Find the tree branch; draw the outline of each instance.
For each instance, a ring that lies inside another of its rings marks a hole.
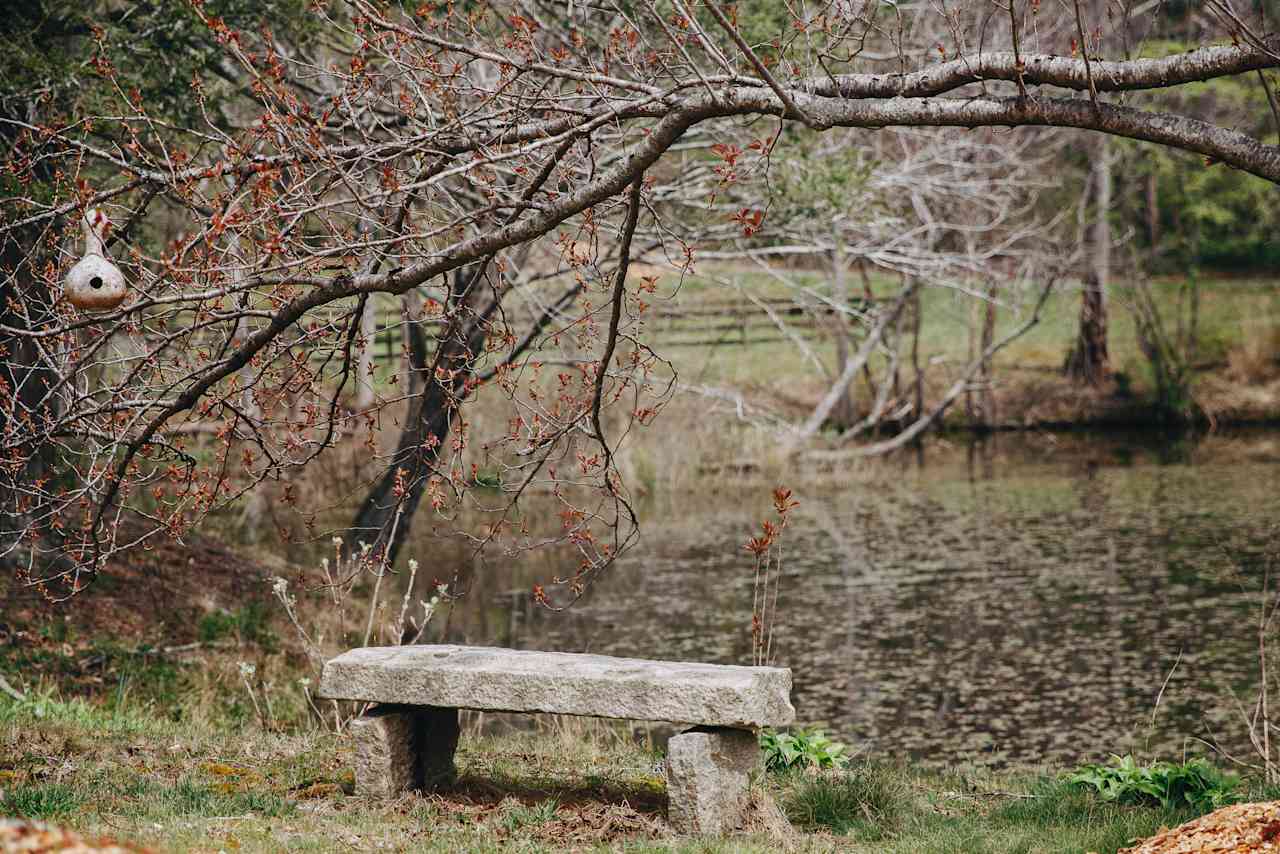
[[[1090,91],[1090,77],[1099,92],[1131,91],[1163,88],[1280,66],[1280,62],[1262,50],[1243,46],[1214,46],[1154,59],[1086,62],[1082,59],[1042,54],[1022,55],[1020,70],[1018,56],[1009,52],[984,53],[977,57],[956,59],[906,74],[850,74],[827,78],[813,78],[811,86],[802,84],[798,87],[816,95],[851,98],[927,97],[946,93],[968,84],[993,80],[1016,82],[1020,76],[1027,85],[1051,85],[1083,92]]]
[[[591,409],[592,425],[605,455],[604,467],[605,480],[610,492],[615,492],[609,474],[612,461],[612,451],[604,435],[600,420],[600,411],[603,398],[604,386],[617,341],[627,272],[629,267],[631,246],[638,222],[643,182],[643,172],[635,178],[629,194],[627,218],[622,231],[618,266],[613,294],[607,342],[595,380],[595,387]]]

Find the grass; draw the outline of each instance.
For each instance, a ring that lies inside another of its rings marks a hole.
[[[655,309],[644,322],[643,340],[674,367],[682,383],[737,388],[751,401],[811,408],[829,382],[790,340],[764,341],[738,345],[744,334],[731,318],[687,315],[698,307],[735,305],[752,313],[759,325],[745,335],[749,339],[780,337],[751,299],[796,298],[810,304],[833,291],[828,270],[781,269],[777,276],[750,265],[700,264],[696,274],[682,277],[675,269],[637,266],[634,275],[659,275],[657,289],[648,301]],[[1280,381],[1280,277],[1261,272],[1245,276],[1210,272],[1199,275],[1200,297],[1197,365],[1218,381],[1206,382],[1199,391],[1210,411],[1247,420],[1280,416],[1280,389],[1261,396],[1246,393],[1254,386]],[[1018,413],[1049,392],[1063,393],[1055,383],[1078,331],[1081,286],[1077,280],[1058,281],[1042,310],[1039,324],[995,357],[996,392],[1010,423],[1019,423]],[[921,291],[920,358],[932,397],[950,382],[956,370],[971,359],[970,329],[977,326],[980,301],[958,287],[928,286]],[[1117,280],[1108,288],[1109,350],[1119,389],[1140,399],[1152,393],[1153,379],[1138,344],[1134,319],[1135,288]],[[1005,286],[997,295],[996,339],[1012,331],[1028,317],[1041,283],[1027,283],[1019,292]],[[1156,306],[1171,331],[1175,327],[1183,278],[1168,276],[1150,282]],[[815,355],[831,370],[835,348],[827,332],[802,333]],[[900,278],[875,271],[869,279],[873,296],[887,299],[901,288]],[[378,363],[377,381],[380,392],[399,394],[389,380],[401,371],[398,360]],[[522,304],[518,296],[510,307],[513,314],[540,312],[539,303]],[[393,324],[399,316],[399,302],[388,299],[379,303]],[[903,342],[901,372],[909,374],[909,342]],[[848,284],[861,296],[863,280],[855,274]],[[482,473],[483,487],[497,484],[492,472]],[[553,345],[543,355],[564,355]],[[678,344],[691,341],[706,341],[696,347]],[[981,290],[987,283],[978,281],[970,286]],[[1071,411],[1056,413],[1071,421]]]
[[[0,673],[29,696],[21,703],[0,695],[0,814],[55,822],[92,836],[107,835],[165,851],[331,851],[363,849],[446,851],[736,851],[971,852],[1113,852],[1191,814],[1147,804],[1116,804],[1062,783],[1063,774],[1034,771],[943,773],[905,766],[854,761],[847,767],[768,774],[758,788],[783,808],[798,832],[784,842],[767,835],[768,821],[758,831],[727,839],[692,840],[673,838],[664,820],[665,792],[658,753],[638,746],[631,731],[605,722],[542,718],[535,729],[498,735],[471,720],[459,751],[460,782],[448,791],[378,803],[354,795],[351,746],[346,739],[317,730],[309,718],[298,681],[306,666],[277,617],[241,603],[189,622],[188,637],[148,636],[153,645],[129,648],[105,640],[114,624],[47,622],[45,631],[10,620],[0,651]],[[238,673],[239,661],[255,662],[258,699],[272,710],[265,723],[253,713]],[[205,645],[180,644],[181,653],[165,654],[163,645],[191,637]],[[1255,789],[1249,799],[1274,799],[1278,793]]]
[[[200,641],[208,643],[233,639],[240,643],[253,643],[268,650],[272,649],[278,645],[278,639],[269,625],[270,613],[265,602],[255,601],[241,606],[234,611],[214,610],[203,615],[198,623],[197,635]]]
[[[176,720],[162,708],[123,708],[80,698],[64,699],[47,690],[24,702],[0,701],[0,814],[52,821],[92,836],[105,834],[161,850],[324,851],[376,848],[434,851],[755,851],[946,852],[1114,852],[1134,840],[1192,817],[1191,812],[1105,802],[1056,775],[1028,772],[941,773],[888,764],[856,763],[845,769],[772,773],[758,783],[785,811],[798,833],[784,841],[759,832],[725,839],[695,840],[673,838],[663,819],[664,784],[656,772],[659,756],[635,745],[629,732],[602,722],[550,719],[533,730],[490,736],[465,734],[459,754],[460,783],[446,792],[379,802],[354,796],[348,740],[301,726],[275,733],[242,721]]]
[[[1223,359],[1244,332],[1280,327],[1280,278],[1207,276],[1201,278],[1200,335],[1204,360]],[[1039,325],[1006,349],[997,360],[999,364],[1060,368],[1066,351],[1075,338],[1079,316],[1079,285],[1071,281],[1058,284],[1044,306]],[[952,360],[968,356],[967,330],[974,300],[958,290],[931,286],[922,290],[922,349],[930,355]],[[753,271],[726,271],[711,279],[688,278],[680,291],[677,306],[741,300],[740,291],[759,297],[791,297],[795,292],[767,274]],[[1109,346],[1113,360],[1122,368],[1141,359],[1130,311],[1132,288],[1119,282],[1110,291]],[[1018,295],[1000,294],[996,338],[1013,330],[1030,311],[1033,293]],[[1181,281],[1172,277],[1153,281],[1152,289],[1162,315],[1171,321]],[[830,293],[829,277],[824,272],[791,272],[791,277],[817,293]],[[873,292],[879,297],[891,296],[900,285],[897,281],[873,276]],[[769,361],[796,348],[781,343],[745,348],[759,351]],[[728,378],[735,366],[730,356],[718,364],[717,376]],[[726,345],[735,341],[736,332],[724,337]],[[740,378],[750,373],[750,368],[741,368]],[[802,362],[797,356],[792,363],[798,369]],[[740,348],[725,347],[730,352],[741,352]],[[662,326],[655,327],[661,341]],[[694,360],[684,360],[689,368]]]
[[[38,820],[56,820],[73,814],[80,808],[82,801],[77,791],[63,784],[52,783],[45,785],[22,784],[5,791],[3,798],[0,798],[0,814],[17,816]]]
[[[607,840],[623,829],[643,828],[651,839],[661,835],[661,783],[652,774],[653,755],[600,733],[559,731],[468,739],[459,755],[460,785],[443,797],[409,797],[384,804],[352,796],[350,744],[343,738],[303,728],[291,733],[266,732],[254,725],[177,723],[162,715],[131,713],[74,699],[64,701],[48,692],[22,703],[4,699],[0,707],[0,811],[6,815],[59,822],[92,835],[107,833],[160,849],[182,851],[231,846],[243,851],[344,850],[384,845],[434,851],[553,848],[549,840],[575,834]]]
[[[849,834],[868,841],[880,841],[889,836],[898,825],[908,802],[909,789],[892,769],[870,765],[864,765],[843,770],[813,774],[796,771],[784,789],[783,807],[788,817],[798,828],[809,831],[826,830],[842,835]]]
[[[782,791],[787,815],[799,827],[845,835],[840,844],[840,851],[915,854],[990,854],[1074,852],[1114,852],[1158,831],[1162,827],[1173,826],[1196,816],[1190,811],[1104,804],[1093,795],[1052,776],[1021,773],[934,774],[873,765],[788,783]]]
[[[1197,389],[1209,410],[1250,418],[1280,416],[1280,394],[1256,395],[1256,387],[1280,378],[1280,279],[1231,277],[1202,277],[1198,362],[1213,379]],[[674,326],[653,325],[654,347],[670,358],[685,382],[732,386],[766,395],[772,386],[785,385],[793,402],[814,402],[825,389],[823,380],[794,345],[784,341],[736,346],[737,332],[723,333],[722,346],[662,348],[664,337],[673,337]],[[1014,423],[1041,398],[1067,393],[1069,386],[1058,374],[1077,332],[1080,297],[1077,283],[1060,283],[1046,303],[1039,324],[995,358],[996,392],[1004,415]],[[956,290],[934,287],[922,291],[921,362],[927,366],[931,388],[941,388],[948,374],[969,360],[969,331],[975,300]],[[1119,282],[1110,291],[1109,348],[1112,366],[1127,390],[1140,399],[1152,393],[1152,380],[1137,341],[1131,309],[1133,289]],[[687,279],[679,291],[679,306],[741,300],[740,291],[759,297],[787,297],[794,293],[772,276],[754,271],[727,270]],[[1029,313],[1031,296],[1002,294],[996,329],[997,339],[1015,329]],[[1168,323],[1173,324],[1180,280],[1164,279],[1151,284],[1158,308]],[[791,278],[818,292],[829,292],[829,278],[824,272],[791,272]],[[833,345],[824,337],[808,338],[817,356],[831,366]],[[873,277],[873,291],[882,297],[894,293],[898,282]],[[1067,409],[1049,414],[1062,420],[1085,419],[1089,413]]]

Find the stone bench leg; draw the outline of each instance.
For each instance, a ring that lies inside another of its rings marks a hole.
[[[744,818],[749,796],[750,776],[759,767],[760,753],[757,737],[753,731],[731,728],[697,728],[670,738],[666,763],[669,802],[668,815],[670,823],[679,833],[695,835],[720,835],[740,825]]]
[[[451,783],[455,776],[454,756],[459,736],[458,710],[452,708],[379,705],[349,724],[355,743],[355,788],[357,794],[374,797],[395,797],[409,790],[433,788]]]

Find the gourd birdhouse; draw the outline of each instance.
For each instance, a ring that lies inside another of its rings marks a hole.
[[[68,272],[64,285],[65,295],[72,304],[83,310],[102,311],[113,309],[120,305],[126,297],[125,279],[123,273],[110,259],[106,252],[104,239],[108,223],[106,216],[95,208],[86,211],[83,223],[85,246],[83,258]]]

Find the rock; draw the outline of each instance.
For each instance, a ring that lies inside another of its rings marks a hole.
[[[456,772],[453,761],[459,734],[457,709],[419,708],[383,704],[350,723],[356,749],[355,762],[356,794],[371,797],[395,797],[409,790],[430,788],[452,782]]]
[[[321,697],[401,704],[521,712],[540,712],[748,728],[787,726],[795,719],[790,699],[791,674],[788,669],[642,660],[593,655],[442,645],[356,648],[326,663],[319,690]]]
[[[439,645],[355,649],[325,663],[319,690],[320,697],[389,704],[352,724],[357,740],[357,793],[385,797],[451,779],[458,733],[457,708],[502,712],[538,712],[691,724],[699,728],[669,738],[667,763],[671,823],[682,833],[715,835],[743,825],[751,778],[760,760],[755,728],[788,725],[795,717],[789,698],[791,675],[788,669],[641,660],[590,655]]]
[[[669,802],[668,819],[678,833],[704,836],[721,835],[741,826],[748,806],[751,774],[759,767],[760,752],[756,735],[750,731],[738,729],[705,729],[699,728],[671,738],[668,746],[667,773]]]
[[[405,791],[420,787],[421,781],[418,772],[414,710],[383,706],[374,709],[349,723],[349,730],[355,740],[355,766],[356,794],[371,797],[394,797]]]

